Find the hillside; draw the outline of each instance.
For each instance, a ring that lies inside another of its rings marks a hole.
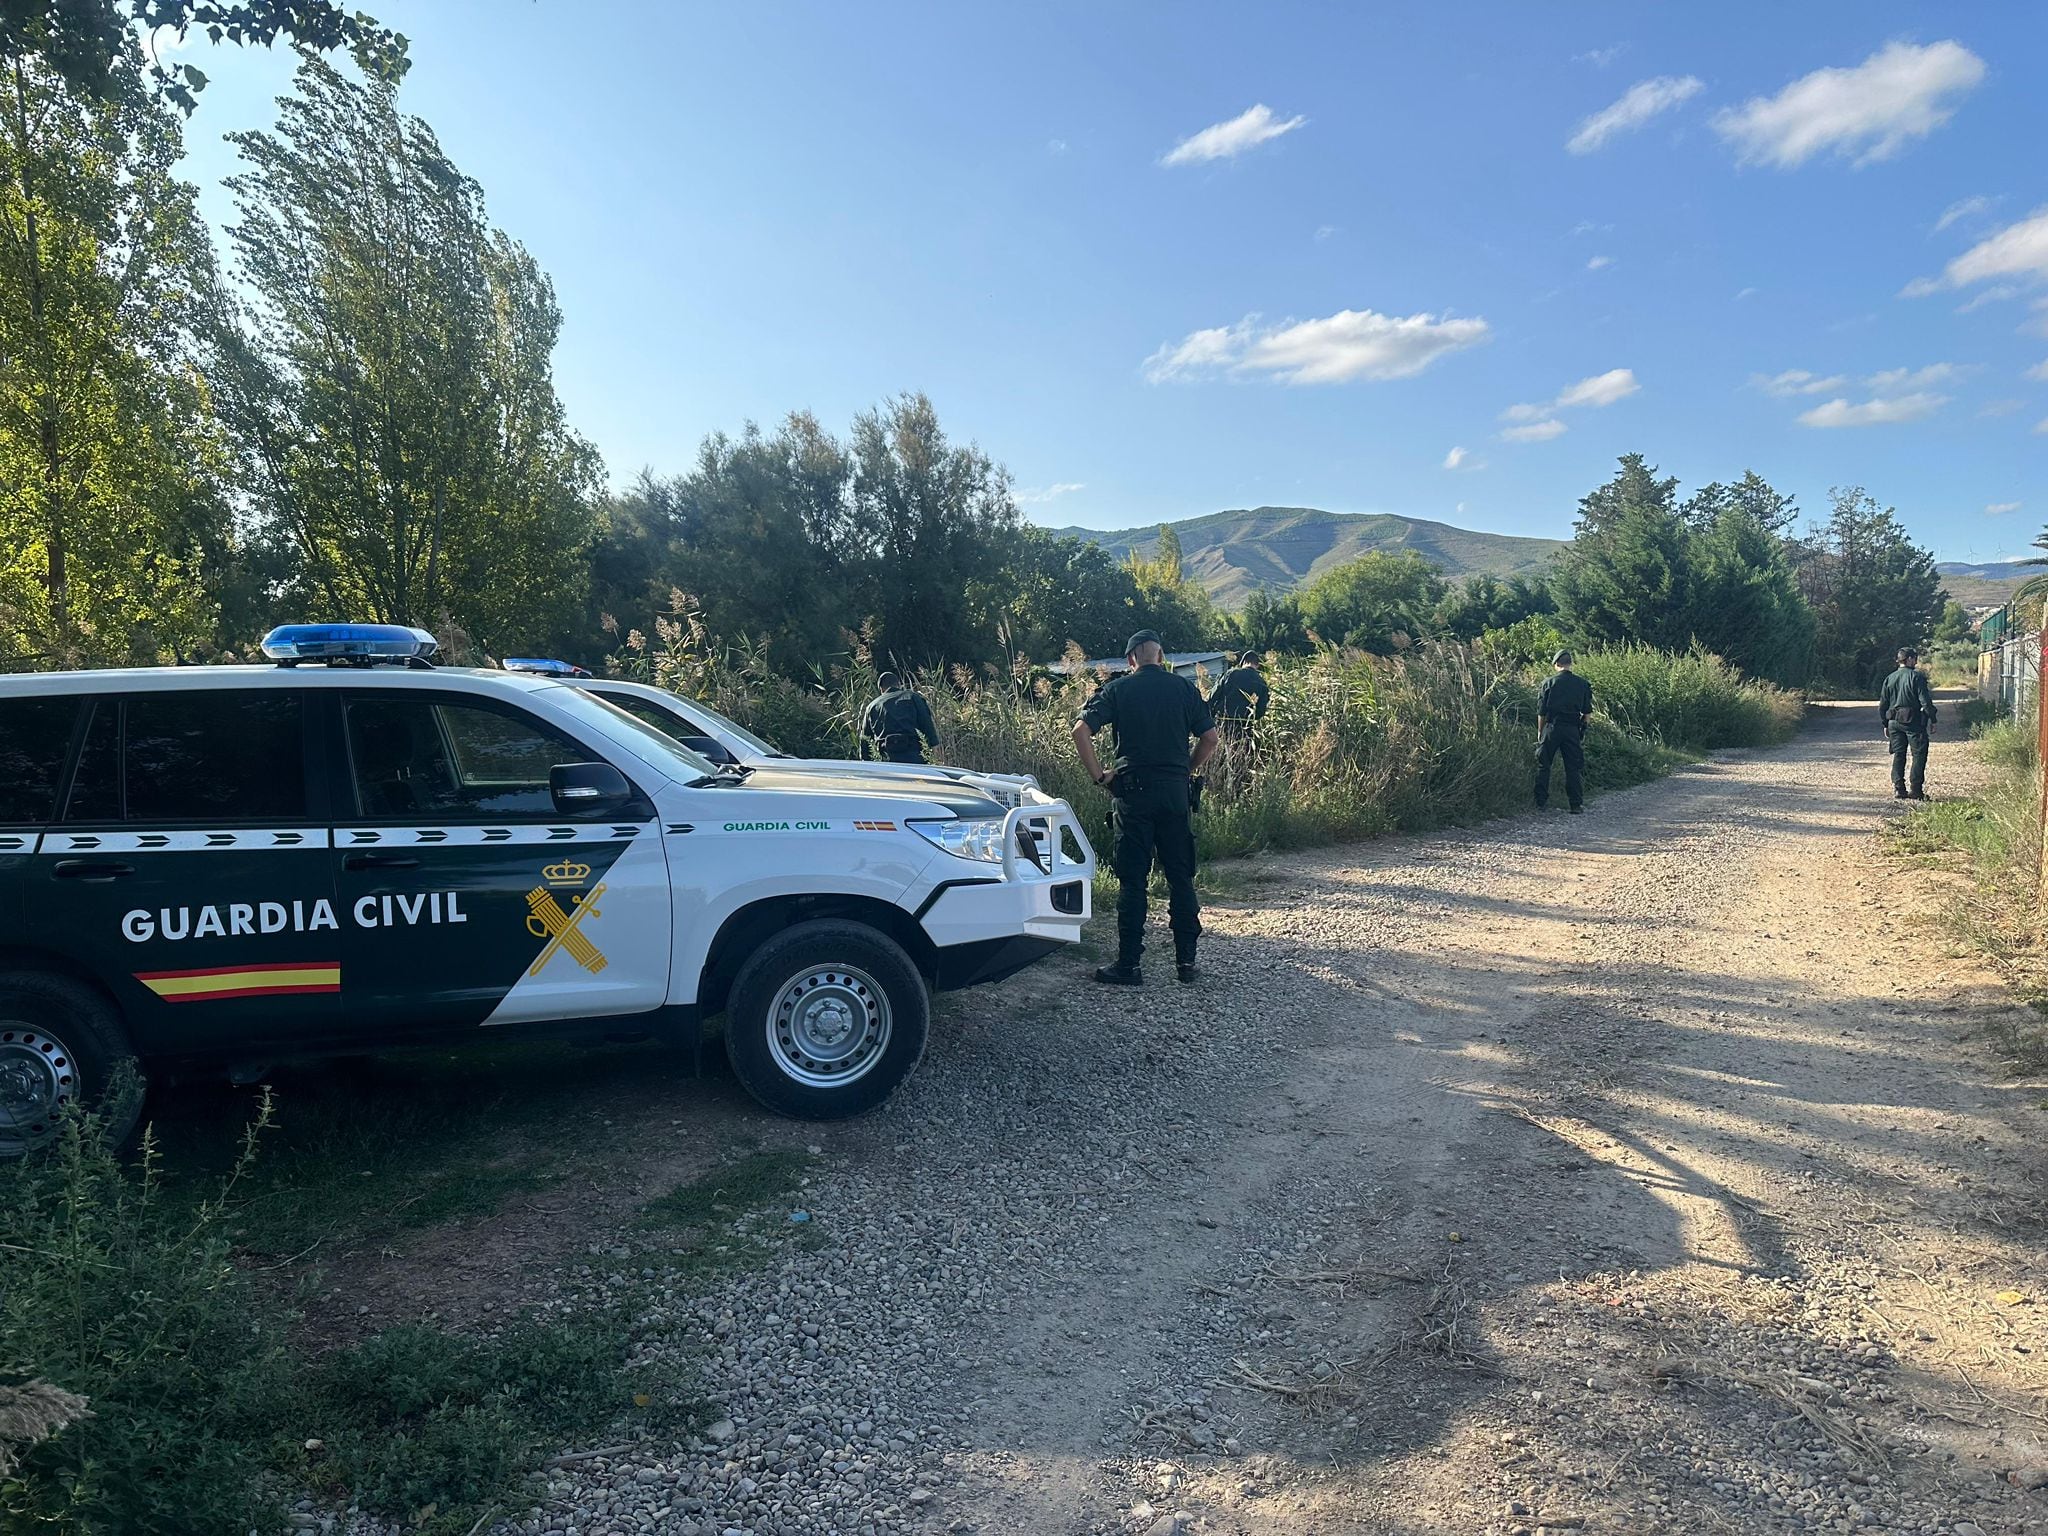
[[[1471,531],[1432,521],[1389,514],[1341,514],[1310,508],[1264,507],[1219,512],[1171,524],[1182,544],[1184,566],[1224,607],[1238,607],[1253,590],[1289,590],[1325,568],[1373,551],[1416,550],[1452,579],[1480,571],[1502,576],[1534,573],[1563,545],[1563,541]],[[1111,531],[1065,528],[1056,532],[1094,542],[1119,558],[1134,549],[1148,555],[1157,546],[1157,527]]]
[[[1999,606],[2010,600],[2016,587],[2025,580],[2044,573],[2044,568],[2010,562],[1978,563],[1940,562],[1937,568],[1949,597],[1967,607]]]

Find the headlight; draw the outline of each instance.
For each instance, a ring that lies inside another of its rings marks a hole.
[[[986,862],[1000,862],[1003,856],[1002,837],[1005,819],[999,817],[939,821],[909,821],[907,825],[941,850],[958,857]]]

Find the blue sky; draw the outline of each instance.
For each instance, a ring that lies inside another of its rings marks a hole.
[[[1849,3],[1674,5],[688,5],[617,0],[363,0],[413,40],[404,99],[484,188],[493,220],[527,245],[554,278],[566,318],[557,378],[575,424],[600,447],[613,480],[687,467],[703,434],[807,407],[833,427],[898,390],[928,391],[948,428],[1007,463],[1034,520],[1119,528],[1263,502],[1409,514],[1504,532],[1568,536],[1577,498],[1635,449],[1689,486],[1755,469],[1818,513],[1832,484],[1865,484],[1944,559],[2023,553],[2048,516],[2048,215],[2048,6]],[[228,131],[267,124],[291,57],[191,48],[213,79],[188,130],[188,168],[217,227],[230,219]]]

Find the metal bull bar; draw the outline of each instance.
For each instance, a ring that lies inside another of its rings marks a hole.
[[[1078,817],[1064,800],[1042,800],[1013,807],[1006,815],[1003,833],[1003,872],[1008,880],[1092,880],[1097,866],[1097,858]],[[1070,832],[1081,857],[1069,857],[1062,832]]]

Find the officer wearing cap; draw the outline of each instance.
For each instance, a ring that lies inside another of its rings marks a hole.
[[[1218,734],[1208,705],[1194,683],[1165,668],[1161,638],[1149,628],[1131,636],[1125,652],[1130,671],[1109,681],[1088,703],[1073,731],[1081,766],[1113,796],[1114,847],[1112,864],[1119,880],[1117,960],[1095,971],[1097,981],[1122,985],[1142,985],[1140,962],[1147,911],[1147,887],[1155,854],[1168,886],[1170,927],[1175,943],[1178,980],[1189,984],[1196,979],[1196,945],[1201,930],[1194,881],[1196,854],[1191,801],[1199,771],[1217,748]],[[1094,735],[1106,727],[1115,730],[1115,765],[1106,771],[1095,750]]]
[[[1930,730],[1939,715],[1926,674],[1918,669],[1918,651],[1908,646],[1897,651],[1897,669],[1886,677],[1880,689],[1880,720],[1888,739],[1894,795],[1898,798],[1925,799],[1924,787]],[[1906,772],[1910,753],[1910,787]]]
[[[1554,654],[1554,674],[1542,684],[1537,703],[1538,744],[1534,803],[1540,810],[1548,805],[1553,760],[1562,756],[1570,813],[1583,813],[1583,735],[1594,710],[1592,685],[1573,671],[1574,656],[1567,648]]]

